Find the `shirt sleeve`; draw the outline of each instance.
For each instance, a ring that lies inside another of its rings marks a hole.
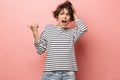
[[[76,26],[78,26],[74,28],[74,34],[73,36],[74,40],[73,38],[74,42],[80,37],[87,31],[87,27],[84,22],[80,19],[79,19],[74,22],[76,22]]]
[[[47,37],[46,33],[46,29],[45,28],[41,34],[40,39],[39,37],[38,42],[35,42],[34,40],[34,45],[36,49],[36,52],[41,55],[42,54],[46,51],[47,44],[46,35]]]

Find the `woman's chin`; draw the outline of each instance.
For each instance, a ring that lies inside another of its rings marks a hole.
[[[67,27],[69,25],[64,23],[63,26],[63,27]]]

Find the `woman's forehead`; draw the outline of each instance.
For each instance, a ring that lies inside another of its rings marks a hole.
[[[64,12],[68,13],[68,9],[64,8],[63,9],[62,8],[60,12]]]

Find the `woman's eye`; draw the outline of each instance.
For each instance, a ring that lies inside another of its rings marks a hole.
[[[66,14],[69,15],[69,13]]]
[[[60,13],[62,15],[65,13]]]

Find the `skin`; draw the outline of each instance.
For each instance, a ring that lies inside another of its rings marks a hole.
[[[59,27],[63,27],[63,28],[67,27],[70,22],[70,17],[67,9],[65,8],[61,10],[58,16],[58,20],[57,18],[58,22],[57,26]],[[35,43],[36,42],[38,42],[38,38],[39,38],[38,34],[38,30],[39,26],[38,24],[33,24],[31,25],[27,25],[28,28],[32,31]],[[78,19],[75,13],[74,14],[75,21]],[[62,20],[66,21],[66,23],[62,23]]]

